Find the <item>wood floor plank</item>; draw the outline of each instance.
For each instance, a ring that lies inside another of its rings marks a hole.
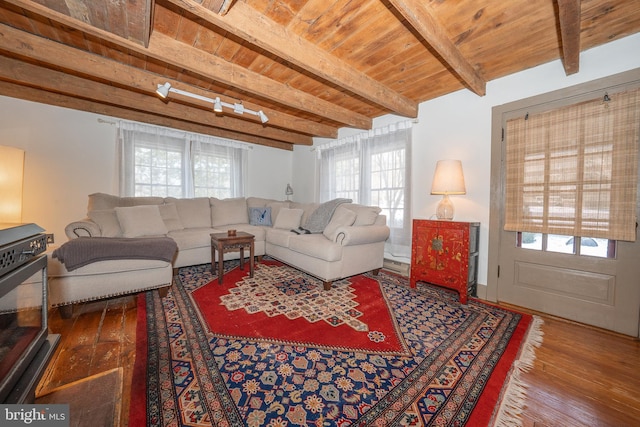
[[[547,316],[541,315],[545,323],[542,327],[544,338],[543,344],[537,351],[533,368],[522,376],[522,381],[529,386],[522,421],[523,427],[554,427],[559,426],[582,427],[637,427],[640,423],[640,340]],[[121,426],[127,426],[131,399],[131,382],[135,357],[137,309],[135,295],[81,305],[77,308],[72,319],[62,319],[54,308],[50,315],[50,330],[62,335],[61,343],[40,384],[39,391],[51,389],[96,373],[119,367],[123,368]],[[504,305],[519,311],[528,310]]]
[[[640,384],[637,367],[640,360],[640,342],[635,339],[546,316],[543,328],[544,340],[542,347],[536,352],[536,360],[533,370],[522,377],[529,386],[524,417],[535,426],[621,426],[638,426],[640,418]]]

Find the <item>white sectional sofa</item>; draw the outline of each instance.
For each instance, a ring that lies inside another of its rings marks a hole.
[[[325,289],[329,289],[333,281],[356,274],[379,269],[383,266],[384,244],[389,235],[386,218],[377,207],[346,203],[338,204],[323,229],[306,235],[299,227],[304,226],[321,205],[317,203],[304,204],[253,197],[228,199],[204,198],[181,199],[154,197],[121,197],[100,193],[89,195],[87,218],[70,223],[65,230],[69,239],[92,237],[139,238],[165,236],[172,238],[177,245],[177,251],[172,263],[156,260],[100,260],[69,272],[53,255],[49,263],[49,298],[53,307],[116,295],[169,286],[172,280],[172,269],[211,262],[210,233],[225,232],[230,229],[247,232],[255,235],[255,256],[268,255],[323,280]],[[239,258],[239,252],[229,252],[224,255],[225,260]]]

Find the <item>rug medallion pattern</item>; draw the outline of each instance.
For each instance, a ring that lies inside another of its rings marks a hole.
[[[259,273],[252,278],[246,276],[232,288],[227,295],[223,295],[220,299],[222,304],[230,311],[242,309],[251,314],[259,312],[265,313],[268,317],[284,316],[290,319],[302,318],[311,323],[323,321],[333,326],[345,324],[358,331],[369,331],[368,325],[357,319],[363,315],[357,308],[358,304],[355,299],[354,290],[349,284],[348,280],[344,280],[333,286],[329,291],[324,291],[319,280],[310,280],[288,267],[281,265],[261,268]]]
[[[212,281],[209,265],[182,268],[167,297],[161,300],[155,292],[148,292],[145,297],[148,333],[146,412],[148,425],[177,426],[310,426],[383,426],[464,425],[469,419],[492,373],[516,331],[527,327],[520,314],[471,301],[465,306],[457,303],[457,294],[420,284],[417,289],[408,288],[407,279],[383,272],[378,276],[368,276],[380,282],[411,355],[381,355],[374,352],[344,351],[293,344],[264,342],[248,339],[232,339],[214,336],[205,329],[188,293]],[[298,278],[293,288],[303,288],[304,274],[296,271]],[[244,297],[224,302],[232,307],[241,305]]]

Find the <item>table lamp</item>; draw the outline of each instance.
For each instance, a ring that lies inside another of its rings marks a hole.
[[[431,195],[444,195],[437,207],[436,215],[439,220],[453,220],[455,209],[448,195],[461,195],[466,194],[466,191],[463,172],[462,165],[460,160],[439,160],[437,163],[431,190]]]

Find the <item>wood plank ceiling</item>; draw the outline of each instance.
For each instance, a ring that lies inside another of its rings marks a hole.
[[[312,144],[312,136],[335,137],[340,126],[369,129],[373,118],[389,113],[416,118],[419,103],[465,88],[483,97],[487,82],[561,57],[567,75],[579,71],[581,51],[640,31],[640,10],[637,0],[454,0],[109,0],[0,0],[0,94],[29,100],[284,149]],[[229,104],[241,103],[245,108],[264,112],[270,120],[264,124],[252,114],[236,114],[231,108],[215,114],[210,100],[217,97]],[[175,88],[202,96],[205,100],[173,93],[164,101],[154,91],[167,81]]]

